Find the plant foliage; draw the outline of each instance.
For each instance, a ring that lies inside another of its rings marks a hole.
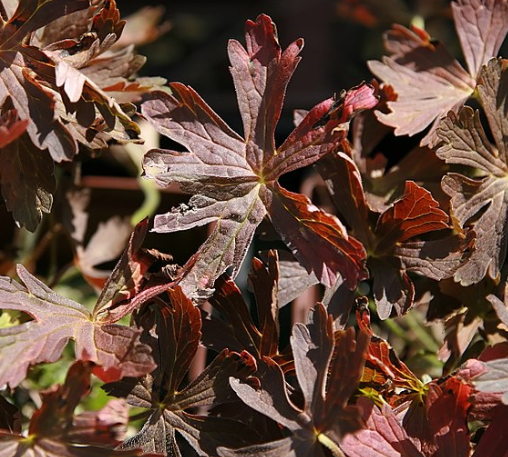
[[[508,419],[508,294],[506,273],[508,196],[508,62],[498,55],[508,29],[507,0],[456,0],[450,5],[466,67],[424,30],[396,25],[383,37],[389,55],[368,65],[379,81],[363,82],[295,114],[295,127],[279,145],[275,135],[289,82],[299,62],[303,38],[281,47],[274,22],[265,13],[245,23],[245,45],[231,39],[227,48],[244,134],[237,134],[189,85],[136,75],[144,62],[133,46],[157,37],[167,26],[155,27],[161,10],[145,9],[132,19],[139,31],[122,35],[127,26],[113,0],[0,0],[0,183],[6,208],[20,227],[41,231],[42,214],[51,212],[58,188],[61,198],[36,251],[60,231],[69,235],[79,273],[99,291],[94,304],[85,303],[74,288],[70,299],[62,285],[75,283],[53,267],[41,271],[36,259],[14,267],[0,255],[0,456],[80,456],[495,457],[508,455],[504,434]],[[208,237],[181,263],[170,254],[148,247],[149,217],[136,224],[115,214],[90,236],[89,192],[77,185],[81,160],[105,153],[128,157],[132,143],[142,143],[136,113],[167,139],[168,148],[150,147],[142,159],[145,180],[189,196],[186,202],[154,217],[152,231],[163,237],[208,225]],[[285,189],[280,177],[312,165],[322,200]],[[309,297],[310,286],[318,298],[307,304],[303,322],[288,322],[287,303]],[[376,11],[375,2],[338,2],[349,11]],[[396,159],[379,147],[385,139],[401,150]],[[105,275],[99,264],[110,262],[119,253],[116,266]],[[241,266],[251,267],[247,287],[242,286]],[[418,135],[418,143],[399,141],[405,135]]]

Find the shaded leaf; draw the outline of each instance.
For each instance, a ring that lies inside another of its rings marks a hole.
[[[373,283],[373,292],[379,316],[383,319],[389,318],[393,308],[398,315],[404,315],[414,303],[414,286],[407,273],[412,270],[433,279],[440,280],[452,276],[465,261],[473,241],[473,236],[460,234],[443,236],[435,239],[418,239],[423,235],[448,228],[448,215],[440,209],[438,203],[429,191],[412,181],[405,181],[405,189],[403,195],[379,211],[372,207],[365,193],[360,172],[353,159],[342,152],[324,158],[319,165],[319,170],[331,194],[333,201],[351,229],[352,235],[361,241],[368,253],[367,264]]]
[[[199,311],[178,286],[168,291],[172,304],[159,301],[159,306],[152,310],[145,308],[139,319],[143,327],[150,331],[149,342],[158,365],[152,373],[140,379],[131,378],[104,386],[108,393],[126,398],[129,404],[148,409],[149,416],[141,431],[122,444],[121,449],[132,449],[140,447],[146,452],[157,452],[166,455],[180,455],[175,433],[179,434],[201,455],[213,454],[219,445],[241,445],[254,433],[241,423],[222,417],[196,415],[191,412],[193,408],[214,405],[232,401],[234,397],[228,383],[229,376],[238,376],[244,379],[255,370],[255,360],[246,352],[240,354],[223,350],[199,376],[187,385],[183,382],[199,345],[201,333],[201,320]]]
[[[0,156],[0,167],[2,194],[8,210],[12,212],[14,218],[18,225],[24,226],[30,231],[34,232],[42,218],[42,213],[50,213],[53,202],[53,194],[56,189],[56,180],[53,174],[54,164],[47,151],[42,151],[36,148],[25,133],[21,137],[3,147]]]
[[[0,124],[0,148],[4,148],[8,144],[20,137],[26,130],[28,124],[28,120],[21,120],[18,115],[16,110],[14,108],[10,108],[11,104],[10,99],[6,99],[1,111]]]
[[[90,428],[87,433],[78,433],[83,431],[82,427],[76,425],[74,411],[82,399],[88,394],[90,387],[90,377],[93,364],[79,361],[70,366],[64,385],[57,386],[42,394],[42,405],[35,411],[31,420],[27,436],[0,431],[0,455],[5,457],[15,455],[21,456],[64,457],[83,457],[91,455],[105,457],[109,456],[130,457],[145,455],[138,451],[126,452],[95,446],[99,434],[104,433],[104,428],[98,427],[99,423],[88,423]],[[89,418],[93,414],[88,413]]]
[[[302,391],[304,403],[302,408],[298,407],[291,401],[281,368],[269,358],[265,357],[258,371],[262,387],[256,389],[237,379],[231,380],[231,385],[243,402],[255,410],[273,419],[288,429],[291,434],[282,441],[269,444],[247,447],[234,451],[221,450],[222,455],[261,455],[265,448],[272,456],[276,449],[292,449],[288,455],[301,456],[325,455],[323,445],[335,451],[340,437],[358,428],[358,409],[346,404],[356,388],[364,363],[364,354],[368,344],[368,335],[361,331],[356,338],[353,328],[337,332],[334,339],[332,318],[327,313],[323,305],[317,304],[309,325],[294,324],[291,344],[295,360],[295,367],[298,383]]]
[[[256,299],[257,319],[258,325],[254,324],[249,309],[244,301],[240,290],[233,281],[222,276],[217,280],[215,294],[208,300],[214,309],[220,313],[220,318],[210,315],[203,322],[203,335],[202,340],[204,345],[219,352],[226,348],[239,352],[246,350],[258,360],[262,360],[264,356],[275,358],[279,364],[284,365],[284,356],[279,353],[278,343],[279,337],[278,303],[277,299],[278,283],[278,257],[275,251],[268,251],[268,268],[257,258],[253,258],[253,270],[249,276]]]

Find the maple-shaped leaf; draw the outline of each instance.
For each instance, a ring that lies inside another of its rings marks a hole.
[[[216,405],[234,400],[234,394],[230,388],[228,381],[230,376],[237,376],[244,379],[256,369],[255,360],[246,352],[240,354],[223,350],[198,377],[186,385],[184,381],[188,370],[198,348],[201,334],[201,321],[200,312],[177,285],[168,291],[171,303],[166,303],[159,299],[157,307],[152,310],[145,308],[138,318],[146,329],[151,329],[150,343],[158,367],[150,374],[140,379],[128,378],[105,386],[106,391],[116,396],[125,397],[130,405],[148,409],[147,420],[141,430],[134,436],[122,444],[121,449],[141,448],[146,452],[156,452],[164,455],[181,456],[176,437],[177,432],[201,455],[215,455],[215,449],[220,445],[240,445],[256,434],[242,424],[222,417],[196,415],[189,410],[199,407]]]
[[[505,139],[508,132],[508,122],[506,118],[508,87],[508,76],[502,60],[492,59],[481,71],[477,90],[495,145],[490,142],[480,120],[480,113],[465,106],[458,115],[452,113],[442,121],[437,132],[442,144],[437,151],[438,156],[448,163],[465,165],[477,170],[476,176],[472,178],[458,173],[449,173],[442,180],[442,188],[451,198],[451,206],[452,216],[460,227],[465,227],[472,222],[476,236],[475,247],[467,263],[460,267],[454,275],[455,280],[466,286],[477,283],[488,274],[492,278],[497,278],[506,259],[507,243],[506,233],[508,209],[507,205],[508,187],[506,176],[508,169],[507,143]]]
[[[126,376],[140,376],[152,370],[154,365],[148,347],[139,341],[139,331],[133,328],[101,321],[85,307],[69,299],[62,297],[55,293],[20,265],[16,270],[24,286],[6,277],[0,277],[0,300],[3,309],[17,310],[29,315],[33,320],[11,327],[0,329],[0,384],[8,384],[13,387],[19,384],[26,376],[28,368],[32,365],[43,362],[53,362],[58,360],[67,342],[72,338],[75,343],[75,352],[77,360],[90,361],[97,364],[94,373],[103,379],[111,381]]]
[[[395,128],[395,135],[413,135],[432,125],[421,144],[435,145],[437,141],[435,131],[440,119],[447,114],[449,110],[457,111],[473,93],[480,68],[491,58],[496,56],[508,30],[508,5],[505,1],[483,0],[461,0],[451,4],[454,21],[467,64],[468,72],[450,54],[441,43],[433,41],[427,33],[413,26],[413,31],[397,25],[385,35],[385,45],[391,55],[383,58],[383,62],[375,61],[368,62],[370,69],[378,77],[393,87],[398,95],[397,100],[388,103],[391,113],[378,113],[379,121]]]
[[[334,341],[333,320],[322,304],[317,303],[311,321],[307,326],[295,323],[291,340],[297,379],[303,396],[303,406],[299,407],[290,400],[288,388],[281,368],[272,359],[265,357],[257,372],[262,386],[257,389],[237,379],[231,381],[232,387],[245,404],[276,421],[290,432],[289,436],[275,442],[247,447],[235,450],[220,449],[219,455],[228,457],[241,456],[285,455],[290,456],[325,456],[325,448],[330,449],[334,455],[341,455],[336,452],[340,438],[359,427],[359,410],[346,404],[356,388],[363,368],[364,356],[370,338],[362,331],[356,337],[353,327],[336,333]]]
[[[396,415],[388,404],[383,404],[380,409],[370,400],[366,398],[360,398],[357,403],[361,408],[365,423],[365,427],[354,433],[346,435],[341,441],[340,446],[348,457],[425,457],[410,439]]]
[[[466,248],[471,242],[471,237],[463,237],[458,235],[428,240],[418,239],[422,235],[448,228],[448,215],[441,210],[429,191],[412,181],[406,181],[404,194],[388,206],[381,214],[372,210],[364,192],[361,174],[353,160],[343,152],[325,157],[319,165],[319,170],[331,193],[332,198],[351,229],[351,233],[362,242],[368,252],[367,263],[373,282],[373,292],[379,316],[384,319],[390,316],[393,307],[399,316],[410,310],[414,299],[414,286],[407,273],[409,271],[418,272],[432,279],[439,280],[452,276],[464,260]]]
[[[111,448],[115,443],[107,443],[111,447],[98,447],[95,443],[99,434],[106,435],[113,432],[107,428],[97,427],[98,423],[87,422],[90,428],[86,434],[74,434],[80,427],[76,427],[75,420],[74,410],[90,390],[90,378],[93,363],[77,361],[69,370],[64,384],[42,393],[42,404],[34,413],[31,419],[28,432],[28,436],[0,431],[0,455],[3,457],[14,456],[69,457],[83,457],[88,456],[109,457],[131,457],[148,455],[138,450],[128,451],[119,451]]]
[[[269,251],[268,256],[268,268],[266,268],[261,260],[254,258],[252,272],[249,277],[256,300],[258,326],[255,325],[247,305],[243,299],[240,290],[234,281],[223,276],[219,277],[215,285],[216,291],[209,301],[213,308],[220,313],[220,318],[212,314],[203,320],[203,334],[202,341],[204,345],[218,352],[226,348],[239,352],[246,350],[257,360],[261,360],[265,357],[269,357],[275,360],[284,370],[292,366],[288,359],[286,351],[279,351],[278,286],[278,257],[276,251]]]
[[[183,230],[215,221],[216,225],[208,240],[202,245],[195,263],[181,283],[186,293],[193,295],[196,290],[212,287],[216,278],[230,266],[237,271],[251,242],[256,228],[267,214],[285,242],[308,271],[313,271],[323,284],[331,285],[339,273],[352,289],[364,275],[363,264],[365,253],[361,244],[349,236],[337,218],[318,209],[303,195],[291,193],[280,186],[277,181],[281,175],[313,163],[333,149],[338,141],[347,134],[347,122],[356,111],[374,106],[377,101],[370,86],[364,84],[350,90],[337,100],[327,99],[313,108],[281,146],[275,147],[274,133],[281,111],[286,88],[299,60],[298,56],[304,40],[297,40],[282,52],[276,36],[275,26],[267,16],[262,15],[246,24],[246,50],[235,40],[230,41],[228,49],[232,72],[244,128],[244,139],[232,130],[191,88],[179,83],[170,84],[172,95],[160,92],[142,105],[142,112],[159,132],[186,147],[188,152],[150,150],[144,161],[145,171],[154,166],[160,173],[147,175],[164,187],[177,181],[184,192],[193,194],[188,205],[183,205],[166,214],[155,216],[154,230],[161,233]]]

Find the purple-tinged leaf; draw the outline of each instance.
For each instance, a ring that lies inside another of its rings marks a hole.
[[[365,422],[365,427],[354,433],[346,435],[340,442],[340,447],[348,457],[425,457],[414,444],[413,444],[391,408],[385,403],[380,409],[369,400],[365,398],[360,398],[357,403],[363,411],[363,418]]]
[[[19,384],[26,376],[28,368],[32,365],[43,362],[53,362],[58,360],[67,342],[72,338],[76,344],[76,356],[78,360],[89,361],[98,364],[94,372],[106,380],[114,380],[126,376],[139,376],[153,369],[153,363],[148,347],[139,341],[139,332],[132,328],[111,324],[102,325],[94,321],[92,314],[84,307],[74,301],[59,296],[30,274],[20,265],[17,272],[25,287],[6,277],[0,278],[0,300],[4,309],[18,310],[29,315],[33,320],[11,327],[0,329],[0,384],[8,384],[13,387]]]
[[[279,338],[278,303],[277,298],[278,268],[276,251],[268,251],[268,270],[258,258],[253,258],[253,270],[249,276],[256,299],[257,318],[258,326],[255,325],[240,290],[233,281],[222,276],[218,278],[214,295],[209,300],[210,304],[220,313],[221,318],[216,317],[212,314],[203,321],[203,334],[202,341],[204,345],[217,351],[221,351],[226,348],[239,352],[246,350],[257,360],[262,360],[264,356],[274,358],[282,367],[287,362],[287,358],[279,351],[278,342]]]
[[[224,350],[205,369],[199,376],[186,386],[183,382],[198,348],[201,334],[201,323],[200,312],[184,294],[179,286],[168,290],[171,304],[158,300],[155,309],[144,308],[138,317],[152,348],[157,367],[153,372],[140,379],[129,378],[104,386],[107,392],[117,396],[125,397],[130,405],[150,409],[150,415],[143,427],[138,433],[121,445],[121,449],[132,449],[140,447],[146,452],[156,452],[166,455],[180,455],[175,434],[179,434],[201,455],[215,454],[218,446],[241,446],[252,442],[256,434],[241,423],[222,417],[216,417],[210,414],[206,417],[193,414],[188,410],[205,406],[211,406],[234,401],[234,395],[229,385],[229,379],[232,375],[244,380],[255,371],[256,364],[252,356],[245,352],[241,354]]]
[[[336,148],[336,144],[347,135],[349,119],[357,112],[374,106],[377,102],[372,86],[363,84],[341,94],[339,100],[327,99],[312,109],[277,150],[273,134],[280,115],[286,87],[299,59],[298,54],[303,44],[299,39],[282,52],[278,43],[274,25],[268,16],[260,15],[255,22],[248,21],[246,27],[246,50],[236,41],[230,41],[229,52],[231,67],[244,127],[244,138],[233,132],[192,89],[179,83],[170,84],[172,95],[157,91],[142,105],[142,112],[159,132],[184,146],[187,152],[152,150],[145,156],[144,167],[158,169],[156,174],[147,171],[147,176],[164,186],[177,181],[185,192],[193,194],[189,203],[155,218],[154,231],[169,233],[217,221],[212,234],[201,247],[188,272],[180,283],[186,293],[191,296],[204,289],[210,289],[215,281],[228,267],[232,267],[234,277],[252,240],[256,228],[267,214],[277,225],[277,229],[309,273],[313,271],[323,284],[331,286],[340,274],[352,289],[362,276],[364,252],[359,243],[348,237],[339,221],[312,207],[303,197],[291,194],[278,186],[277,180],[281,175],[313,163]],[[330,252],[320,262],[310,247],[313,243]],[[279,223],[282,214],[286,223]],[[287,203],[289,211],[282,210]]]
[[[458,0],[451,3],[454,20],[458,35],[465,58],[469,72],[473,77],[477,77],[482,66],[486,64],[490,58],[496,56],[505,38],[508,31],[508,5],[505,1],[487,0]]]
[[[357,385],[363,369],[365,351],[368,345],[369,337],[363,331],[356,337],[353,328],[333,334],[333,319],[328,314],[322,304],[317,304],[310,323],[306,326],[298,324],[294,327],[291,344],[295,358],[295,370],[304,400],[303,408],[296,406],[289,396],[288,388],[281,368],[270,358],[265,357],[257,372],[262,386],[257,389],[237,379],[231,380],[231,385],[242,401],[256,411],[269,417],[288,429],[292,434],[285,439],[290,441],[295,457],[325,455],[324,447],[331,449],[336,454],[340,437],[359,428],[359,414],[357,409],[347,404]],[[259,455],[264,446],[256,445],[240,449],[238,454],[230,450],[222,455]],[[273,444],[265,444],[269,449],[286,448],[290,445],[283,440]]]

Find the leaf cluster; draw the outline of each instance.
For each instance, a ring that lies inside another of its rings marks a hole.
[[[87,190],[70,184],[57,217],[73,242],[80,272],[100,291],[91,308],[59,293],[19,263],[15,278],[0,275],[0,456],[283,456],[490,457],[507,455],[508,448],[502,437],[508,416],[508,290],[506,284],[508,193],[508,63],[497,54],[508,30],[508,3],[504,0],[457,0],[450,5],[466,68],[424,30],[396,25],[383,37],[389,55],[368,65],[379,81],[363,82],[295,114],[295,128],[280,145],[274,139],[289,82],[299,62],[303,38],[281,47],[274,22],[264,13],[245,23],[245,45],[230,39],[227,50],[243,128],[240,136],[191,87],[176,81],[163,88],[161,79],[135,76],[145,60],[120,38],[126,26],[114,0],[0,0],[0,182],[6,206],[18,224],[35,231],[44,212],[50,212],[57,183],[54,164],[69,161],[75,168],[82,156],[140,141],[136,113],[161,134],[182,147],[149,149],[141,160],[145,179],[189,195],[187,202],[135,225],[115,217],[99,228],[85,249]],[[170,255],[145,246],[148,230],[162,235],[208,226],[208,237],[181,266]],[[431,376],[411,364],[411,344],[392,346],[384,329],[399,329],[407,322],[440,369]],[[312,165],[323,199],[318,206],[311,197],[285,189],[281,176]],[[68,359],[66,379],[44,390],[31,385],[36,367]],[[284,307],[311,288],[318,294],[304,322],[288,323]],[[394,158],[379,145],[416,134],[419,144]],[[99,274],[96,264],[116,256],[120,258],[106,279]],[[252,263],[248,279],[251,295],[236,280],[243,263]],[[83,407],[100,388],[106,398],[99,410]],[[29,412],[22,396],[36,398]],[[444,330],[442,339],[431,332],[434,327]],[[256,251],[259,240],[266,249]]]

